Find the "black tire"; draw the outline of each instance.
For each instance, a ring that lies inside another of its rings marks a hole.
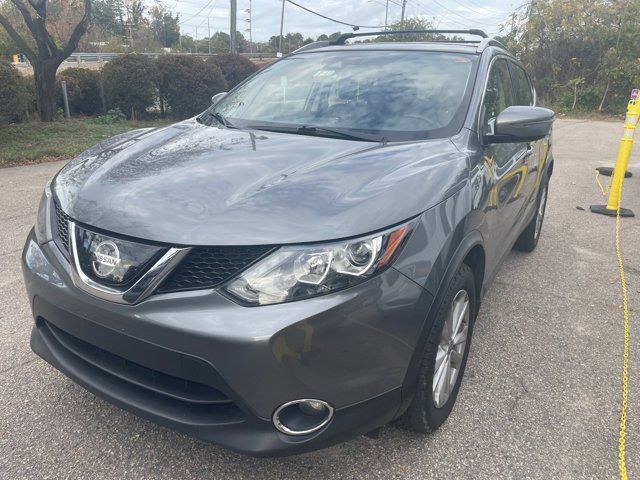
[[[435,320],[423,351],[421,364],[418,372],[415,395],[402,420],[405,426],[415,431],[426,433],[436,431],[448,417],[454,406],[463,376],[470,347],[477,302],[473,271],[464,263],[452,278],[439,306]],[[455,383],[445,403],[438,408],[433,393],[433,379],[437,352],[440,344],[443,328],[452,308],[452,303],[461,290],[465,290],[469,300],[469,316],[467,338],[461,362]]]
[[[525,252],[531,252],[536,248],[540,235],[546,209],[546,203],[548,192],[548,180],[545,174],[541,182],[541,183],[536,204],[536,212],[532,219],[525,229],[522,232],[514,244],[514,249]],[[544,200],[542,215],[540,222],[540,227],[536,231],[536,225],[538,217],[538,213],[541,203]]]

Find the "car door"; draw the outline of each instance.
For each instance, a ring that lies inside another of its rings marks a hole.
[[[523,193],[525,202],[523,208],[524,210],[520,216],[522,227],[528,221],[535,210],[537,199],[537,193],[545,163],[549,146],[549,138],[527,143],[527,148],[530,153],[527,157],[525,162],[528,169],[527,174],[523,186]],[[531,82],[526,72],[519,64],[510,59],[509,64],[513,83],[514,99],[516,105],[529,106],[533,106],[535,102],[535,97]]]
[[[497,116],[506,108],[516,104],[509,66],[507,57],[497,56],[491,64],[480,114],[480,134],[482,138],[483,160],[486,171],[489,177],[490,188],[485,209],[489,240],[492,244],[491,251],[495,257],[494,266],[509,251],[521,225],[520,219],[525,205],[525,187],[529,170],[529,158],[533,152],[527,143],[509,143],[489,144],[484,141],[484,136],[494,133],[494,127]]]

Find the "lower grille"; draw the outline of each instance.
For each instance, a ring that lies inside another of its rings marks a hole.
[[[169,292],[210,288],[215,288],[228,280],[273,250],[273,247],[265,246],[225,246],[223,247],[194,247],[182,262],[169,276],[159,288],[158,292]]]
[[[43,319],[38,318],[38,328],[56,351],[63,354],[67,359],[72,358],[77,370],[81,370],[95,382],[105,386],[105,392],[109,389],[118,390],[132,404],[146,404],[157,413],[197,424],[210,424],[238,422],[244,419],[242,412],[224,393],[210,386],[171,375],[145,367],[97,347],[67,333]]]

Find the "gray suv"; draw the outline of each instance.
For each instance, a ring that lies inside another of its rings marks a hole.
[[[549,140],[554,112],[535,106],[535,92],[523,67],[501,44],[477,30],[427,33],[479,35],[480,41],[440,40],[418,43],[348,43],[347,39],[364,34],[346,34],[335,41],[313,43],[263,69],[228,93],[216,95],[210,107],[197,117],[164,128],[135,130],[104,141],[69,162],[44,189],[36,224],[26,242],[23,255],[24,278],[35,322],[30,343],[35,353],[94,394],[150,420],[225,447],[255,455],[285,455],[324,447],[376,429],[397,418],[418,432],[434,431],[448,418],[457,397],[481,300],[512,246],[531,252],[538,242],[553,163]]]

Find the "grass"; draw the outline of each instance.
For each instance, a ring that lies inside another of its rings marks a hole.
[[[4,167],[69,159],[93,145],[111,136],[133,129],[145,127],[154,127],[166,125],[167,121],[128,121],[124,120],[111,123],[103,123],[95,118],[80,118],[48,123],[35,122],[23,124],[0,126],[0,168]]]

